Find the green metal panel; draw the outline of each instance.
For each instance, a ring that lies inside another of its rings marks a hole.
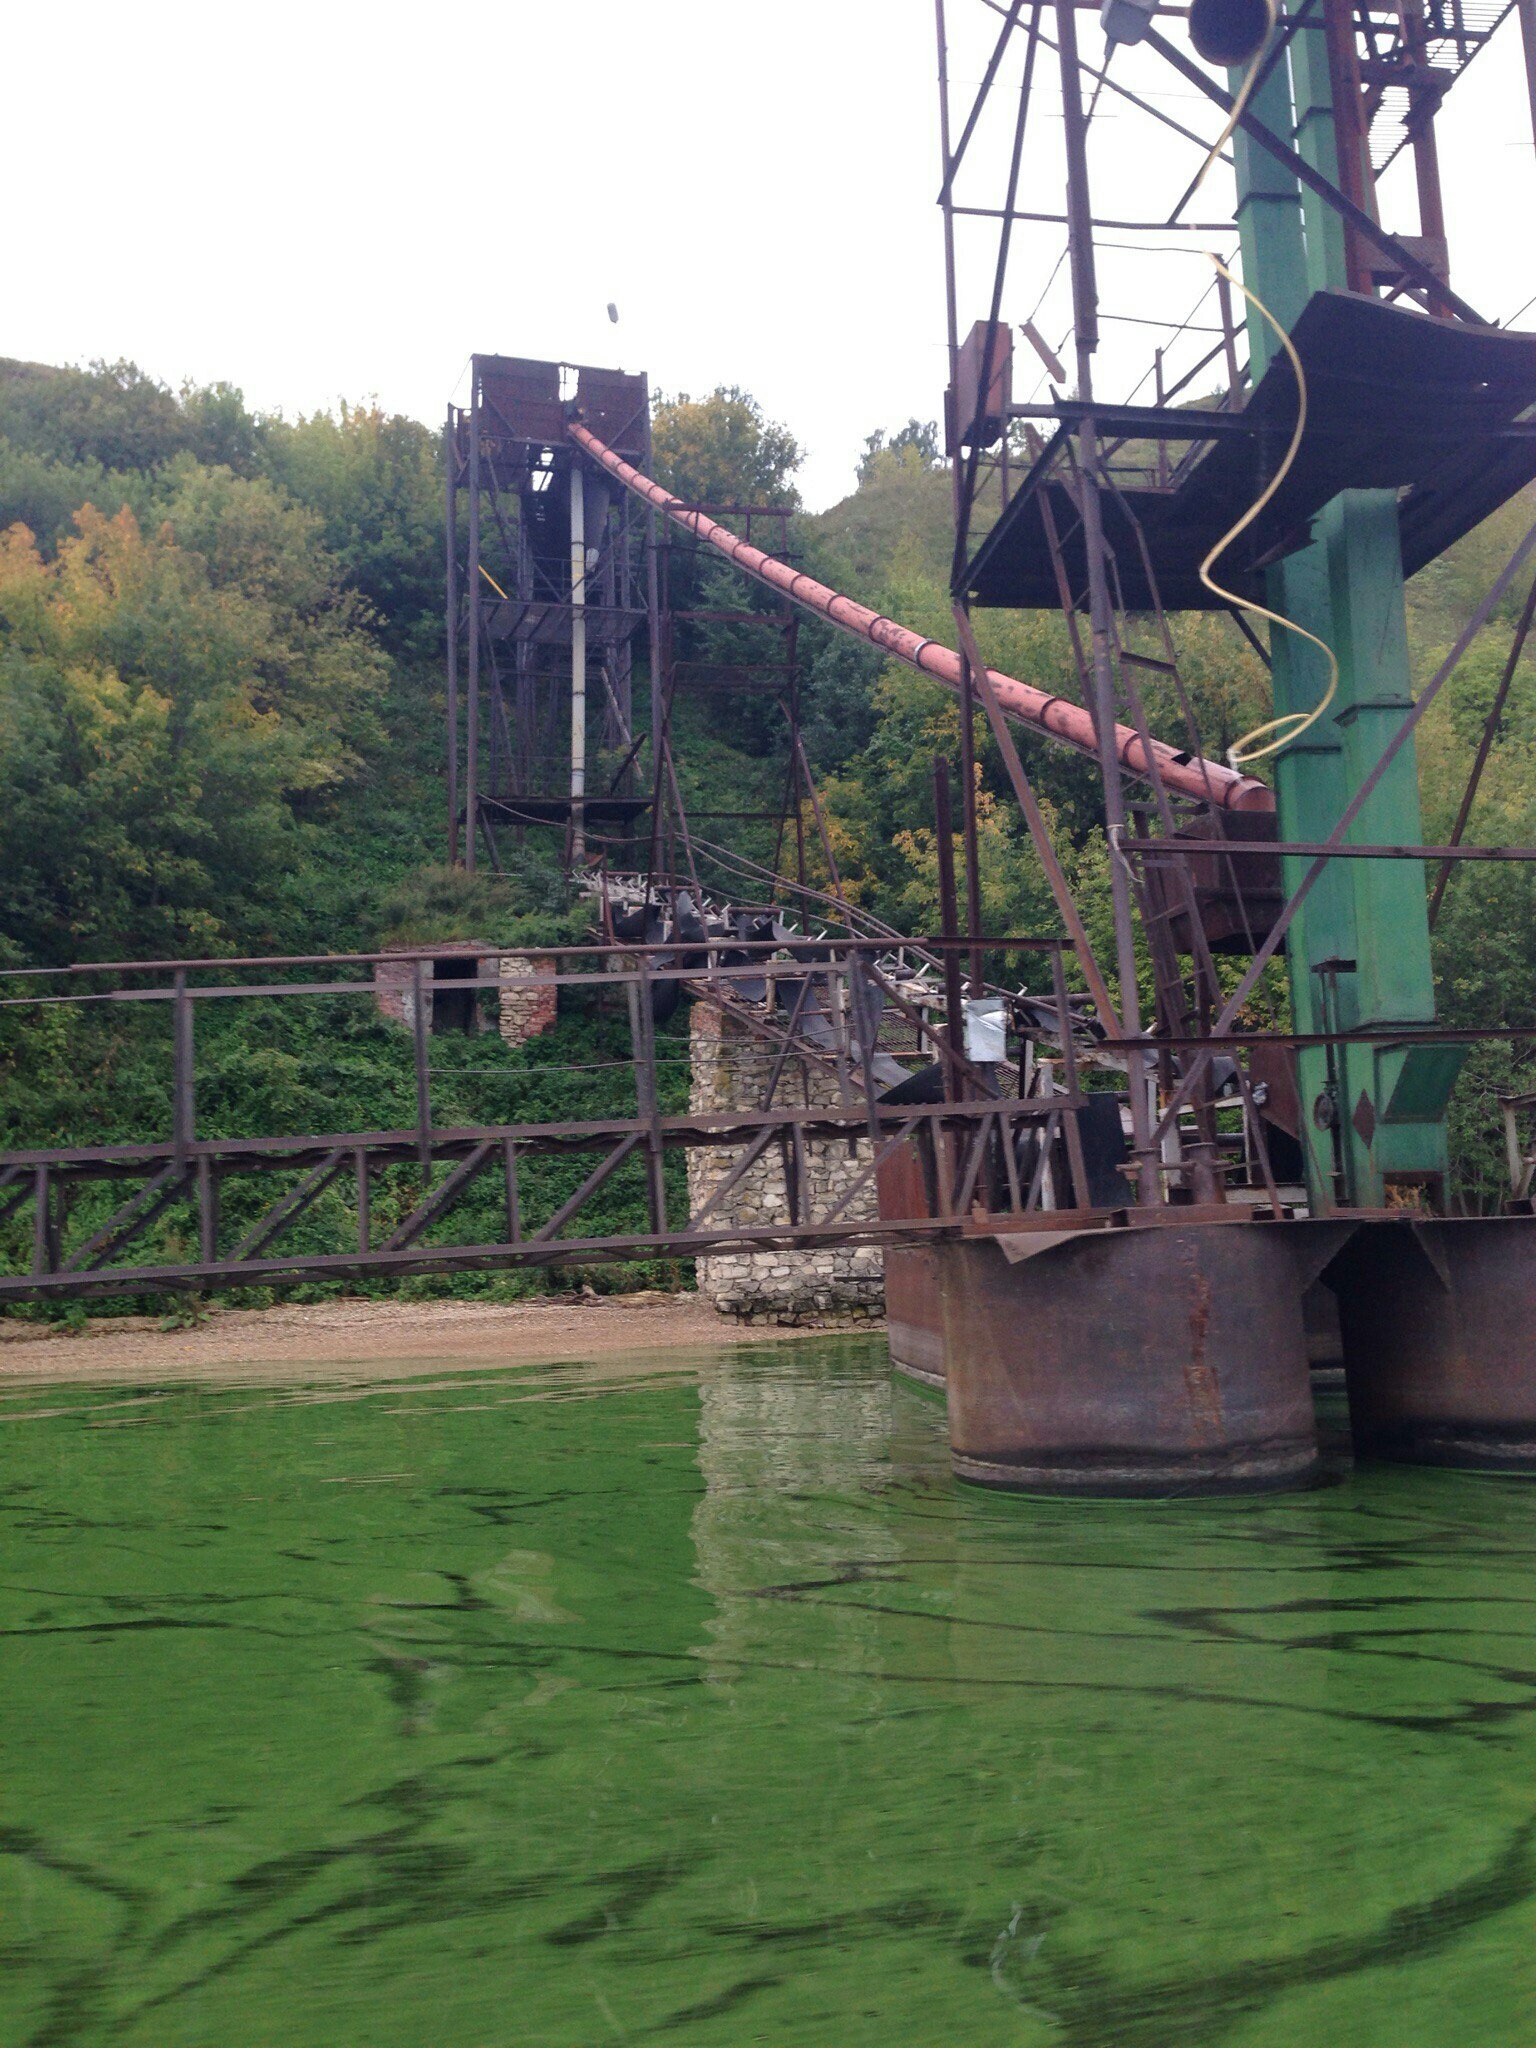
[[[1234,139],[1239,191],[1238,220],[1245,278],[1278,321],[1290,328],[1311,294],[1300,188],[1295,178],[1241,131]],[[1343,864],[1324,873],[1290,929],[1286,951],[1294,1022],[1297,1031],[1314,1032],[1327,1028],[1314,961],[1354,956],[1354,903]],[[1312,728],[1300,746],[1283,752],[1274,763],[1280,835],[1283,839],[1315,840],[1328,834],[1346,802],[1342,739],[1331,724]],[[1314,545],[1273,567],[1266,578],[1266,601],[1281,616],[1301,619],[1326,613],[1331,602],[1326,549]],[[1296,636],[1276,630],[1271,636],[1274,714],[1310,709],[1327,688],[1327,664],[1319,651]],[[1313,1121],[1312,1108],[1327,1087],[1329,1063],[1321,1048],[1299,1054],[1298,1077],[1310,1199],[1315,1209],[1332,1203],[1333,1142]],[[1253,101],[1256,114],[1283,135],[1293,128],[1287,67],[1276,67]],[[1255,381],[1280,346],[1272,328],[1258,309],[1248,305],[1248,334]],[[1308,863],[1291,859],[1282,863],[1286,890],[1295,890]],[[1234,73],[1231,89],[1239,89],[1242,75]]]
[[[1385,1105],[1381,1113],[1384,1124],[1433,1123],[1445,1115],[1451,1091],[1470,1050],[1466,1044],[1377,1049],[1378,1099]]]
[[[1266,586],[1271,608],[1325,639],[1339,660],[1339,692],[1331,711],[1274,762],[1280,830],[1286,839],[1324,840],[1376,763],[1412,701],[1395,496],[1386,491],[1350,491],[1331,502],[1315,524],[1313,544],[1271,569]],[[1287,956],[1296,1029],[1305,1031],[1433,1020],[1434,1002],[1422,864],[1409,862],[1337,862],[1317,884],[1288,935]],[[1238,216],[1247,284],[1290,328],[1311,292],[1345,287],[1343,226],[1331,210],[1241,135],[1235,145],[1240,197]],[[1383,1174],[1444,1171],[1443,1103],[1419,1074],[1388,1125],[1387,1106],[1404,1075],[1379,1063],[1373,1047],[1352,1045],[1334,1056],[1347,1199],[1370,1205],[1382,1200]],[[1255,102],[1255,111],[1325,175],[1337,179],[1337,160],[1324,28],[1320,18],[1299,30],[1286,63],[1277,64]],[[1411,743],[1402,749],[1350,832],[1355,843],[1416,843],[1422,837],[1415,753]],[[1326,659],[1298,636],[1278,629],[1272,633],[1274,713],[1312,709],[1327,686]],[[1316,1207],[1332,1202],[1333,1139],[1313,1122],[1312,1110],[1328,1083],[1329,1058],[1318,1049],[1301,1054],[1298,1079],[1309,1146],[1309,1188]],[[1256,376],[1279,346],[1269,325],[1250,307],[1248,326]],[[1356,969],[1334,976],[1335,1002],[1327,1015],[1319,962],[1353,960]],[[1307,863],[1286,861],[1286,885],[1294,889]]]
[[[1298,180],[1241,130],[1233,139],[1239,193],[1237,215],[1245,272],[1250,285],[1287,330],[1296,322],[1312,288],[1308,279]],[[1290,91],[1284,64],[1277,65],[1251,102],[1254,113],[1283,136],[1292,126]],[[1250,305],[1247,314],[1253,380],[1256,384],[1279,345],[1268,322]],[[1243,73],[1230,74],[1231,90],[1239,90]]]
[[[1293,38],[1288,57],[1294,103],[1293,146],[1306,161],[1337,185],[1339,169],[1323,7],[1327,0],[1320,0]],[[1344,289],[1347,276],[1343,221],[1320,196],[1308,190],[1302,196],[1307,272],[1311,290]]]

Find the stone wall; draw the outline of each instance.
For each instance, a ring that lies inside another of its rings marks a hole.
[[[383,1018],[409,1029],[414,1025],[414,964],[411,960],[384,958],[375,962],[373,973],[376,1007]],[[424,961],[421,968],[423,993],[430,998],[431,982],[430,963]]]
[[[475,977],[434,979],[431,959],[422,960],[422,984],[431,1023],[431,999],[435,993],[462,993],[469,990],[496,989],[499,1036],[510,1045],[519,1045],[551,1029],[557,1018],[557,998],[552,961],[534,961],[518,953],[480,959]],[[414,1022],[414,970],[412,960],[384,958],[374,964],[375,999],[379,1012],[391,1021],[410,1029]],[[476,950],[475,946],[446,944],[433,949],[433,958],[450,958]],[[549,986],[518,987],[507,984],[533,976]],[[475,1028],[481,1028],[477,1009],[474,1014]]]
[[[882,1254],[877,1246],[844,1246],[802,1251],[730,1252],[697,1259],[698,1288],[720,1312],[751,1322],[806,1323],[839,1326],[881,1315],[883,1308]],[[692,1112],[757,1108],[777,1057],[777,1047],[749,1034],[745,1026],[707,1001],[694,1002],[690,1038]],[[750,1168],[706,1225],[790,1220],[782,1162],[776,1145]],[[808,1193],[813,1213],[822,1214],[870,1163],[868,1136],[849,1144],[846,1139],[806,1141]],[[838,1076],[817,1062],[793,1054],[785,1061],[775,1100],[787,1106],[840,1106]],[[744,1146],[689,1150],[688,1177],[691,1209],[695,1214],[739,1158]],[[851,1202],[848,1215],[863,1220],[879,1213],[873,1180]]]
[[[499,1027],[501,1039],[509,1045],[521,1044],[551,1029],[556,1021],[558,992],[554,982],[555,965],[549,960],[532,961],[521,955],[502,955],[499,961]],[[516,987],[507,985],[510,979],[530,976],[549,984],[542,987]]]

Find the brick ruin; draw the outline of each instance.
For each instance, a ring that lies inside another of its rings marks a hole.
[[[514,953],[487,956],[478,942],[465,941],[433,947],[420,964],[424,990],[431,998],[430,1028],[437,1031],[461,1030],[473,1033],[486,1027],[479,995],[488,988],[496,991],[496,1028],[505,1044],[520,1045],[551,1029],[557,1017],[557,999],[553,963]],[[375,998],[380,1015],[409,1029],[414,1025],[415,969],[411,958],[378,960],[374,969]],[[529,980],[548,981],[548,986],[512,986]],[[420,954],[421,948],[388,949]]]

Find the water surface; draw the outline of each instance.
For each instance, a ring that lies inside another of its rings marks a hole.
[[[587,2048],[603,2042],[1008,2048],[1529,2048],[1536,2039],[1536,1491],[1513,1479],[1377,1469],[1310,1494],[1224,1502],[1094,1503],[999,1499],[949,1479],[942,1407],[889,1378],[878,1340],[725,1349],[696,1371],[527,1370],[341,1389],[27,1389],[0,1402],[0,2043],[55,2048]]]

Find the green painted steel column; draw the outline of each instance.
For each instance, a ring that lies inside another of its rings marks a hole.
[[[1332,644],[1340,665],[1340,686],[1331,721],[1341,743],[1345,784],[1352,795],[1370,774],[1412,703],[1399,523],[1393,491],[1345,491],[1326,508],[1314,530],[1327,558]],[[1357,974],[1352,978],[1350,1017],[1358,1027],[1433,1022],[1435,1011],[1424,867],[1419,862],[1349,862],[1355,913]],[[1437,1075],[1448,1084],[1457,1060],[1446,1071],[1421,1055],[1418,1071],[1405,1077],[1401,1056],[1378,1056],[1371,1047],[1349,1047],[1341,1058],[1343,1102],[1356,1201],[1379,1202],[1386,1174],[1443,1175],[1447,1166],[1444,1115]],[[1298,151],[1337,184],[1339,169],[1326,29],[1319,10],[1293,40],[1290,56]],[[1408,741],[1348,835],[1356,843],[1423,843],[1416,748]],[[1320,197],[1307,192],[1302,207],[1311,289],[1345,289],[1347,279],[1344,224]]]
[[[1281,837],[1316,841],[1327,837],[1412,704],[1395,494],[1352,490],[1333,500],[1315,523],[1313,543],[1269,572],[1268,603],[1329,642],[1340,664],[1339,690],[1330,713],[1275,759]],[[1422,863],[1336,862],[1316,887],[1289,934],[1287,953],[1296,1028],[1302,1030],[1432,1022],[1434,999]],[[1313,1205],[1329,1207],[1335,1198],[1372,1206],[1384,1200],[1384,1174],[1443,1174],[1446,1155],[1440,1070],[1403,1072],[1401,1056],[1379,1056],[1368,1046],[1302,1053],[1299,1078]],[[1323,201],[1297,187],[1261,148],[1240,136],[1236,147],[1245,274],[1250,286],[1288,328],[1312,291],[1345,287],[1343,225]],[[1337,179],[1337,162],[1325,33],[1321,21],[1303,26],[1255,103],[1255,111],[1325,175]],[[1415,751],[1407,744],[1350,831],[1355,843],[1415,843],[1422,838]],[[1314,707],[1327,685],[1327,663],[1308,643],[1277,628],[1273,634],[1275,715]],[[1279,346],[1266,322],[1250,309],[1249,329],[1256,375]],[[1338,1120],[1332,1132],[1312,1112],[1332,1091]],[[1285,883],[1293,889],[1307,863],[1287,861]],[[1327,969],[1328,962],[1354,962],[1353,970]]]
[[[1295,177],[1241,131],[1234,139],[1239,199],[1238,218],[1245,279],[1283,327],[1292,328],[1311,292],[1301,191]],[[1313,972],[1314,962],[1356,957],[1354,898],[1349,874],[1342,862],[1325,871],[1289,930],[1286,945],[1294,1028],[1302,1033],[1325,1030],[1352,991]],[[1273,761],[1281,838],[1313,842],[1326,837],[1347,802],[1342,739],[1326,719]],[[1331,600],[1326,547],[1315,544],[1284,559],[1267,573],[1265,598],[1271,609],[1331,637]],[[1333,1134],[1313,1121],[1312,1105],[1328,1092],[1332,1069],[1326,1053],[1316,1048],[1299,1054],[1298,1081],[1310,1203],[1315,1211],[1334,1205],[1337,1174]],[[1275,716],[1311,709],[1327,689],[1327,663],[1315,646],[1276,628],[1271,634],[1273,705]],[[1288,136],[1293,127],[1289,77],[1283,62],[1276,66],[1253,102],[1253,111],[1275,131]],[[1250,305],[1247,320],[1254,382],[1280,347],[1270,323]],[[1290,859],[1282,864],[1288,893],[1298,883],[1308,863]],[[1231,87],[1238,90],[1242,74],[1233,74]]]

